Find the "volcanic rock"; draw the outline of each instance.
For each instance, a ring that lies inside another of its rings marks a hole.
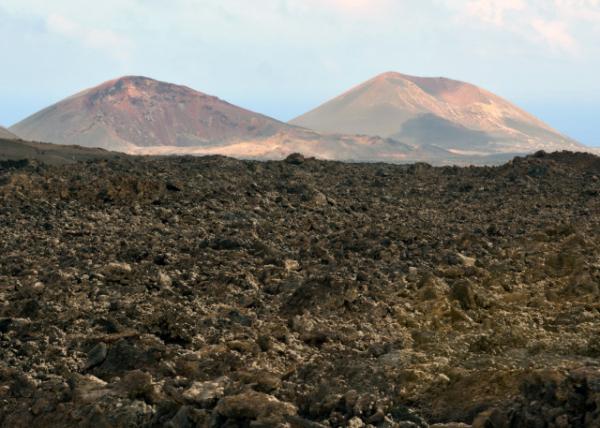
[[[220,400],[215,409],[218,414],[231,420],[241,423],[244,421],[272,418],[284,420],[285,416],[296,414],[297,410],[292,404],[280,401],[275,396],[253,391],[249,391],[241,394],[224,397]]]
[[[105,360],[108,352],[108,347],[104,342],[100,342],[90,350],[88,354],[88,358],[84,368],[87,370],[100,364]]]
[[[228,380],[226,377],[215,381],[195,382],[186,390],[182,394],[183,398],[204,407],[216,404],[216,403],[224,394],[224,387]]]
[[[471,168],[329,162],[311,159],[303,163],[242,161],[224,157],[115,158],[63,165],[29,162],[0,166],[0,368],[0,426],[85,426],[170,427],[273,426],[309,427],[344,426],[406,427],[447,426],[597,426],[600,314],[600,200],[594,190],[600,190],[600,158],[588,154],[563,152],[516,158],[503,166]],[[314,202],[320,192],[327,203]],[[180,192],[166,187],[177,182]]]

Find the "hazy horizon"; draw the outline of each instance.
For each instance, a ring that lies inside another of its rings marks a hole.
[[[0,32],[3,55],[17,65],[3,69],[0,90],[4,102],[0,107],[0,124],[8,126],[78,91],[122,75],[142,75],[187,86],[286,122],[357,84],[382,72],[392,71],[421,76],[442,76],[472,83],[489,90],[527,110],[566,135],[590,146],[600,146],[600,132],[596,125],[600,117],[600,80],[596,75],[600,65],[600,2],[596,0],[439,0],[394,2],[390,0],[261,0],[250,5],[240,0],[176,0],[173,5],[135,0],[109,0],[91,5],[69,0],[59,0],[48,4],[39,0],[0,0]]]

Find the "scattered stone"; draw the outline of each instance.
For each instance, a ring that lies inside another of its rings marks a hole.
[[[358,417],[353,417],[348,421],[347,426],[349,428],[360,428],[365,427],[365,423]]]
[[[286,259],[284,262],[285,269],[289,272],[296,271],[300,270],[300,264],[298,261],[289,259]]]
[[[159,272],[158,281],[160,287],[165,288],[169,288],[171,287],[173,283],[171,277],[167,274],[163,272]]]
[[[412,282],[416,282],[418,279],[418,270],[416,267],[412,266],[411,265],[408,269],[408,272],[407,279]]]
[[[295,156],[284,162],[240,161],[223,157],[123,158],[62,166],[26,163],[0,172],[0,426],[269,427],[313,428],[359,426],[371,428],[426,427],[428,422],[447,421],[438,428],[467,428],[461,421],[483,426],[598,426],[600,331],[600,237],[599,158],[584,153],[547,153],[542,156],[518,158],[500,167],[469,168],[327,162]]]
[[[451,289],[452,291],[452,297],[458,301],[463,309],[466,310],[474,309],[476,306],[476,302],[475,293],[472,284],[467,280],[460,280],[454,284]]]
[[[126,263],[119,263],[113,262],[106,265],[102,272],[105,277],[108,281],[121,283],[125,284],[129,282],[130,277],[132,273],[132,269],[130,265]]]
[[[318,191],[315,191],[313,198],[313,203],[318,206],[323,206],[327,205],[328,201],[326,196],[322,193]]]
[[[165,186],[168,191],[177,192],[181,192],[183,187],[180,183],[171,182],[167,182]]]
[[[305,158],[302,154],[298,153],[292,153],[286,157],[285,162],[289,164],[295,165],[299,165],[304,163],[305,162]]]
[[[120,382],[119,387],[130,399],[141,399],[147,403],[156,404],[165,399],[164,398],[161,393],[159,386],[154,383],[150,373],[140,370],[133,370],[124,375]]]
[[[188,402],[196,404],[202,407],[209,407],[216,404],[216,403],[224,394],[225,386],[228,382],[228,378],[222,378],[214,381],[198,382],[194,382],[188,389],[184,391],[182,395]]]
[[[87,370],[99,365],[106,359],[108,352],[108,347],[105,342],[100,342],[94,346],[88,353],[87,360],[84,369]]]
[[[111,389],[108,383],[92,375],[81,376],[77,375],[70,381],[72,382],[73,396],[75,400],[85,403],[93,403],[98,401],[108,395],[116,395],[115,391]]]
[[[472,425],[464,423],[439,423],[435,424],[431,424],[428,428],[472,428]]]
[[[262,417],[277,416],[295,415],[297,411],[296,407],[290,403],[282,402],[275,397],[267,394],[253,391],[249,391],[241,394],[224,397],[220,400],[215,409],[218,414],[235,420],[255,420]]]
[[[252,371],[243,371],[238,374],[237,378],[244,383],[250,385],[254,389],[260,392],[271,393],[282,387],[282,382],[279,376],[265,370],[254,370]]]
[[[458,252],[457,256],[463,266],[467,267],[471,267],[475,266],[476,262],[476,258],[466,256]]]
[[[165,428],[192,428],[209,426],[211,418],[209,413],[207,411],[196,409],[191,406],[183,405],[185,406],[181,406],[173,418],[165,424]]]

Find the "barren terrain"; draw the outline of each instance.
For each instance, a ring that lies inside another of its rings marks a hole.
[[[17,138],[16,136],[5,128],[1,126],[0,127],[0,138],[5,139],[13,139]]]
[[[218,156],[154,159],[126,158],[53,166],[31,162],[0,161],[0,427],[130,427],[134,426],[205,427],[437,427],[543,427],[600,426],[600,158],[585,153],[541,153],[497,167],[435,168],[428,165],[348,164],[313,160],[295,154],[283,161],[240,161]]]
[[[375,77],[291,121],[290,123],[318,131],[351,134],[363,134],[388,138],[421,148],[430,147],[447,150],[454,154],[468,154],[529,153],[539,150],[555,151],[566,150],[583,151],[585,147],[571,139],[562,135],[545,123],[508,101],[484,89],[468,83],[445,78],[428,78],[411,76],[389,71]]]

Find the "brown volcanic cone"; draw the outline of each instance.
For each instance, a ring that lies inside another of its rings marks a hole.
[[[122,151],[131,151],[135,148],[157,146],[174,146],[179,147],[216,145],[239,139],[254,139],[268,137],[292,127],[265,116],[237,107],[215,97],[182,86],[166,83],[143,77],[124,77],[81,92],[35,114],[12,127],[11,130],[26,139],[64,144],[77,144],[90,147],[100,147]]]
[[[417,146],[432,145],[459,153],[463,152],[480,153],[527,152],[539,149],[553,150],[558,149],[580,150],[584,147],[559,133],[538,119],[494,94],[470,84],[444,78],[426,78],[410,76],[392,72],[380,75],[362,84],[290,122],[292,124],[323,132],[375,135],[398,140]]]

